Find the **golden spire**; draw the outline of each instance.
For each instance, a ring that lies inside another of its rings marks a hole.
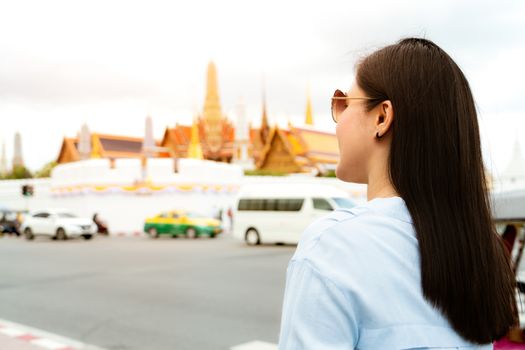
[[[209,148],[213,152],[217,152],[221,149],[223,141],[222,127],[223,125],[223,117],[219,98],[217,78],[217,71],[215,65],[211,60],[208,65],[207,78],[207,86],[206,97],[202,117],[205,127],[206,136],[205,140]]]
[[[263,91],[263,104],[262,109],[263,107],[262,113],[262,117],[261,128],[265,128],[269,127],[268,119],[267,115],[266,100],[266,94],[264,89]]]
[[[306,115],[305,124],[308,125],[313,125],[313,122],[312,107],[311,103],[310,92],[308,88],[307,97]]]
[[[91,153],[90,158],[102,158],[102,149],[103,151],[102,145],[99,138],[97,134],[93,133],[92,135],[91,133]]]
[[[221,105],[220,105],[218,89],[217,76],[217,72],[215,64],[211,60],[208,65],[207,78],[207,86],[206,97],[204,107],[204,113],[203,118],[207,121],[213,122],[222,119]]]
[[[264,83],[264,77],[263,79],[263,98],[262,96],[263,101],[262,120],[261,122],[260,135],[262,143],[265,144],[268,138],[269,134],[269,129],[270,129],[268,121],[266,105],[266,95]]]
[[[203,154],[201,145],[199,140],[199,136],[198,121],[197,117],[195,117],[192,124],[191,135],[191,139],[188,150],[188,158],[199,159],[203,159]]]

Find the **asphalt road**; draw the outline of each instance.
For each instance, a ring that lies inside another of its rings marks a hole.
[[[195,240],[163,238],[155,240],[146,237],[114,238],[99,237],[93,240],[52,241],[44,238],[30,242],[20,239],[3,237],[0,241],[0,318],[31,326],[108,349],[138,349],[143,350],[170,349],[229,349],[233,346],[255,340],[277,343],[287,264],[296,248],[292,246],[269,246],[249,247],[226,236],[215,239],[199,239]]]

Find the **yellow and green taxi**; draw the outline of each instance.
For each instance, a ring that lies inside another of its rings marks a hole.
[[[193,213],[181,211],[170,211],[168,212],[163,212],[153,217],[147,218],[144,225],[144,231],[149,234],[152,238],[156,238],[160,235],[170,235],[174,237],[181,235],[183,235],[189,238],[196,238],[205,235],[213,238],[218,234],[222,232],[221,221],[215,219],[209,218]]]

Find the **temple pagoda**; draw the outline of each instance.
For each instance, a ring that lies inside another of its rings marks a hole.
[[[91,142],[87,152],[81,135],[75,138],[64,138],[57,162],[64,163],[89,158],[140,158],[149,157],[192,158],[239,164],[246,168],[255,168],[271,172],[296,173],[304,172],[318,174],[334,169],[338,159],[338,146],[335,134],[321,131],[315,129],[310,93],[307,94],[304,126],[295,126],[289,123],[287,128],[281,128],[276,125],[270,125],[266,103],[266,97],[263,90],[261,122],[260,127],[255,128],[246,120],[243,103],[238,103],[236,125],[224,115],[221,106],[218,84],[217,70],[214,63],[210,62],[207,69],[206,84],[206,93],[202,111],[194,116],[192,125],[177,125],[165,129],[162,139],[158,142],[153,140],[151,133],[151,119],[146,125],[148,143],[141,138],[93,133],[83,138]]]

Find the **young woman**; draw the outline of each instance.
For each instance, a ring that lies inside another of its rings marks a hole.
[[[336,173],[340,180],[368,184],[367,204],[347,210],[338,210],[311,225],[304,233],[288,268],[279,349],[354,349],[369,350],[404,349],[492,349],[492,342],[501,337],[516,323],[515,282],[507,252],[493,225],[480,144],[480,137],[474,100],[466,78],[452,59],[434,43],[426,39],[409,38],[375,52],[363,59],[356,67],[356,80],[348,93],[336,91],[332,101],[332,112],[339,144],[340,158]]]

